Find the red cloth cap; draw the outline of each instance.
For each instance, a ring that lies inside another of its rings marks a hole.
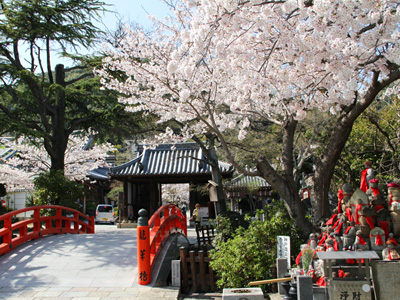
[[[372,179],[368,182],[373,183],[378,183],[379,181],[380,180],[373,178],[375,179]]]
[[[397,183],[391,182],[393,183],[390,183],[386,186],[388,187],[392,187],[399,188],[400,187]]]

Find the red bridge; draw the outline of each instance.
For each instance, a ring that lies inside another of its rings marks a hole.
[[[166,256],[164,252],[170,251],[171,240],[180,239],[181,244],[188,244],[187,237],[186,217],[175,205],[164,205],[157,210],[145,227],[140,225],[147,219],[142,210],[137,230],[127,229],[117,229],[113,226],[96,225],[95,233],[94,217],[89,217],[75,210],[59,206],[41,206],[26,208],[0,216],[0,299],[4,295],[15,298],[27,296],[28,290],[39,294],[45,292],[56,297],[64,297],[80,288],[86,292],[76,292],[81,296],[92,296],[89,291],[95,291],[108,298],[128,297],[134,299],[132,290],[150,289],[159,283],[165,283],[168,271],[166,265],[170,267],[171,263],[163,261]],[[21,221],[13,222],[17,214],[32,211],[32,218]],[[143,271],[140,267],[143,260],[148,260],[147,277],[143,277]],[[148,245],[143,243],[139,238],[142,230],[147,230],[146,237]],[[170,292],[178,294],[179,290],[175,288]],[[142,245],[148,246],[143,253]],[[146,280],[142,282],[139,274]],[[176,253],[179,253],[179,249],[175,249]]]

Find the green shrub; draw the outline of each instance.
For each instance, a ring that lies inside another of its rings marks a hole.
[[[77,209],[79,208],[78,201],[82,196],[84,191],[84,187],[83,184],[76,182],[65,177],[61,171],[53,172],[42,173],[34,179],[34,183],[35,191],[32,197],[28,198],[27,204],[30,206],[43,205],[59,205]]]
[[[233,236],[238,228],[242,227],[244,228],[248,228],[250,222],[245,221],[244,217],[237,212],[227,211],[217,216],[216,221],[216,229],[217,233],[213,240],[214,247],[218,242],[225,242]]]
[[[287,235],[291,236],[292,247],[297,250],[301,242],[300,233],[299,229],[295,227],[294,221],[289,218],[283,205],[279,202],[275,202],[267,208],[269,208],[269,218],[265,221],[255,221],[251,223],[247,229],[240,227],[236,230],[234,236],[225,242],[219,241],[210,254],[211,260],[210,265],[215,271],[218,277],[217,284],[220,288],[238,288],[247,286],[249,282],[271,278],[273,268],[276,264],[277,250],[277,235]]]

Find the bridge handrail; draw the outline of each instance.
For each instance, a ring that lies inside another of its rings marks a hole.
[[[158,256],[158,255],[166,241],[172,234],[177,233],[181,233],[187,235],[187,224],[181,211],[176,205],[172,204],[165,204],[158,209],[152,216],[149,221],[150,235],[150,264],[152,269]]]
[[[3,226],[0,230],[0,238],[4,239],[0,245],[0,255],[2,255],[9,252],[19,245],[28,241],[35,239],[37,239],[49,234],[58,234],[71,233],[78,234],[83,233],[94,234],[94,217],[90,217],[74,209],[57,205],[43,205],[41,206],[33,206],[13,211],[0,216],[0,221],[4,222]],[[22,213],[28,212],[33,211],[33,218],[23,220],[12,223],[12,218]],[[40,216],[40,210],[55,209],[55,216]],[[73,215],[73,217],[65,216],[62,215],[62,211],[66,211]],[[18,231],[18,235],[13,238],[14,231]],[[73,222],[73,228],[70,227]]]
[[[180,209],[173,204],[165,204],[158,209],[152,216],[147,223],[147,217],[142,218],[146,220],[142,225],[139,217],[138,226],[138,260],[139,284],[144,285],[151,283],[151,277],[150,275],[159,254],[166,241],[172,234],[179,233],[187,235],[187,222],[186,215],[183,215]],[[148,213],[139,211],[139,215],[143,216]]]

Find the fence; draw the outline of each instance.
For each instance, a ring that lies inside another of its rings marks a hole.
[[[9,252],[19,245],[28,241],[31,240],[37,239],[49,234],[57,234],[72,233],[76,234],[87,233],[91,234],[94,233],[94,217],[89,217],[82,213],[74,209],[55,205],[47,205],[45,206],[35,206],[17,210],[0,216],[0,222],[3,222],[3,226],[0,229],[0,255],[2,255]],[[18,221],[13,223],[13,219],[19,214],[27,212],[31,212],[33,217],[22,221]],[[41,212],[47,211],[51,209],[54,215],[48,216],[41,216]]]
[[[202,225],[196,224],[196,232],[198,244],[199,246],[204,245],[211,245],[212,243],[212,241],[215,235],[215,230],[213,226],[207,225]]]
[[[190,250],[188,254],[188,249],[182,246],[180,249],[181,270],[182,286],[182,290],[185,292],[189,292],[192,286],[196,292],[209,292],[216,291],[215,277],[215,273],[209,265],[210,259],[208,253],[200,249],[197,253],[193,250]]]

